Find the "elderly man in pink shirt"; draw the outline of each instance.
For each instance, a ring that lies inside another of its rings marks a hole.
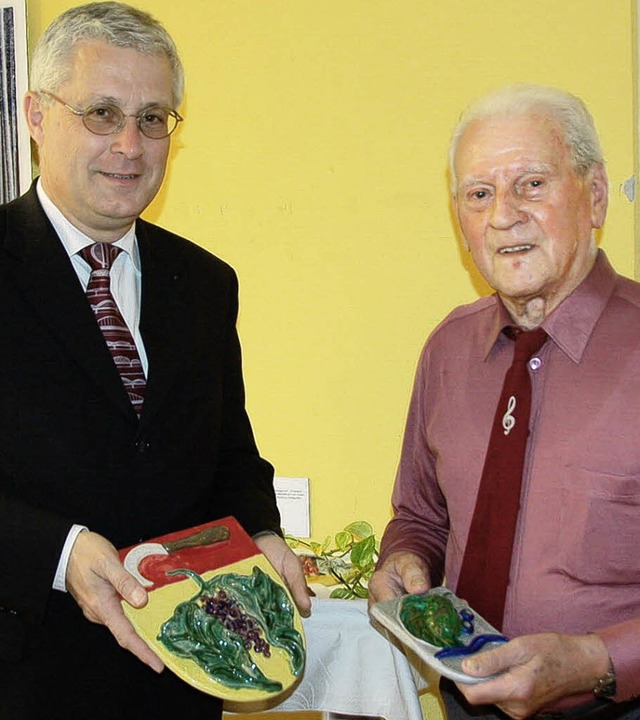
[[[442,583],[457,591],[495,410],[505,373],[513,358],[513,344],[503,331],[509,325],[525,331],[543,327],[548,339],[527,366],[531,382],[531,410],[501,629],[512,641],[463,661],[464,672],[479,677],[498,675],[477,684],[441,683],[449,718],[459,718],[640,718],[640,315],[640,285],[617,274],[595,242],[594,231],[603,225],[607,206],[608,184],[598,137],[591,117],[580,99],[554,88],[521,85],[505,88],[480,99],[463,114],[451,142],[451,173],[453,200],[466,250],[496,294],[455,310],[431,333],[419,362],[393,497],[394,515],[384,534],[379,565],[370,585],[371,602],[425,591]],[[492,594],[492,587],[480,584],[479,593]]]

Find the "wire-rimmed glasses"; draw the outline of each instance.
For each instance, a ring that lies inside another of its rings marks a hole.
[[[74,107],[52,93],[43,90],[40,94],[46,95],[62,105],[68,110],[82,119],[84,126],[91,132],[97,135],[108,135],[120,132],[124,126],[127,117],[134,117],[138,127],[142,134],[151,139],[163,139],[172,134],[178,125],[183,119],[178,112],[172,109],[160,106],[152,106],[144,109],[134,115],[124,113],[121,108],[114,104],[106,102],[95,103],[84,109]]]

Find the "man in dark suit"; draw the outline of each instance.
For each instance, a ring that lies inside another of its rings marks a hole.
[[[0,719],[15,720],[136,717],[216,718],[221,704],[162,670],[162,662],[135,632],[122,612],[120,597],[136,608],[146,604],[147,592],[121,565],[115,548],[229,515],[236,517],[283,577],[303,614],[310,608],[300,564],[281,538],[270,465],[259,456],[245,409],[239,340],[236,333],[237,279],[231,267],[190,242],[138,218],[161,186],[183,86],[182,70],[175,46],[162,26],[147,14],[118,3],[105,2],[70,9],[51,24],[35,51],[25,113],[32,137],[38,146],[41,175],[26,195],[0,208],[0,313],[3,338],[0,348]],[[90,253],[97,254],[106,264],[92,267]],[[102,301],[112,304],[105,322]],[[95,291],[100,274],[108,283]],[[123,362],[131,372],[118,372]]]

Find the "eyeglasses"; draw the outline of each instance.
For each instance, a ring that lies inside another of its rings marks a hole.
[[[151,139],[162,139],[172,134],[178,125],[183,119],[176,111],[166,107],[154,106],[145,109],[134,115],[126,115],[118,105],[107,103],[96,103],[84,109],[75,108],[50,92],[43,91],[39,94],[45,95],[60,103],[68,110],[81,118],[84,125],[90,132],[99,135],[106,135],[115,134],[121,131],[125,124],[127,117],[134,117],[138,127],[142,134]]]

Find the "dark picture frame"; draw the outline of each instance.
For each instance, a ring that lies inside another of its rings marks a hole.
[[[0,0],[0,193],[0,202],[8,202],[27,190],[31,182],[31,151],[28,131],[22,113],[22,99],[28,87],[26,15],[25,0]]]

